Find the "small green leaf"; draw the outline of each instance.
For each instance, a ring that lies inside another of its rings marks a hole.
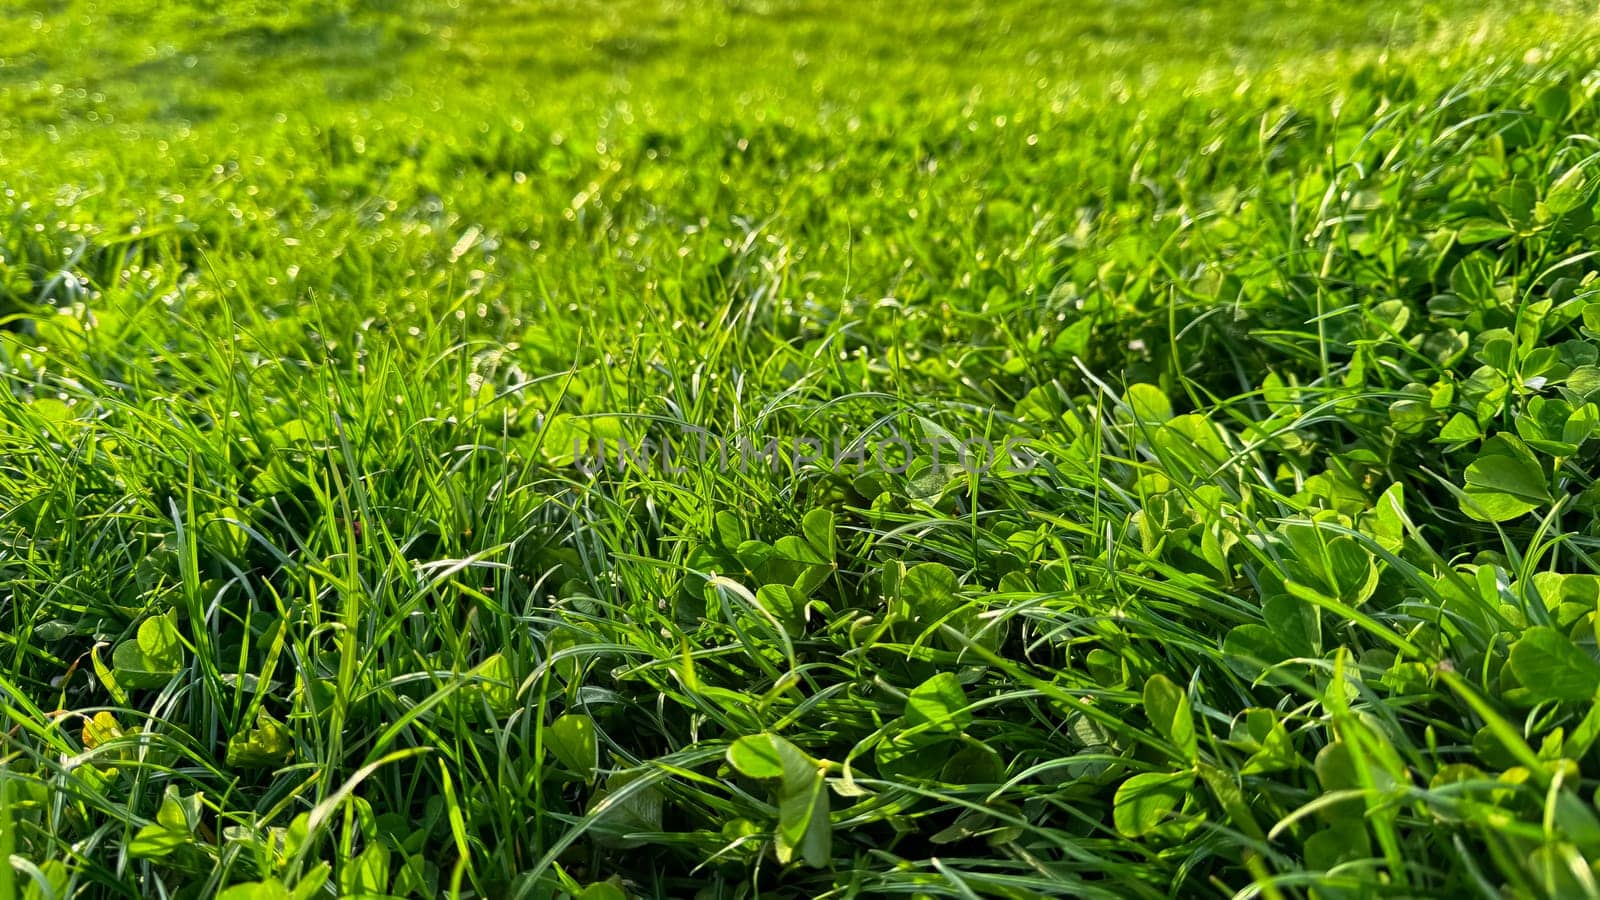
[[[713,518],[713,530],[717,544],[728,550],[735,550],[744,540],[744,525],[742,519],[729,510],[723,510],[716,513]]]
[[[1543,117],[1558,121],[1564,119],[1568,114],[1571,108],[1571,98],[1568,88],[1560,84],[1547,87],[1535,98],[1534,109]]]
[[[1571,445],[1580,445],[1595,435],[1600,428],[1600,408],[1593,403],[1585,403],[1572,413],[1563,426],[1561,438],[1562,442]]]
[[[806,598],[799,588],[789,584],[775,583],[760,586],[756,593],[757,602],[765,611],[778,621],[789,635],[798,636],[804,631]]]
[[[569,713],[558,718],[548,729],[548,741],[552,752],[561,763],[585,781],[592,780],[598,765],[598,744],[592,719],[586,715]]]
[[[128,845],[128,854],[136,858],[161,858],[188,844],[192,839],[190,834],[185,831],[173,830],[160,823],[152,823],[142,827]]]
[[[1292,769],[1299,765],[1300,761],[1285,727],[1272,710],[1257,707],[1247,712],[1245,722],[1249,734],[1258,748],[1240,770],[1242,774],[1257,774]]]
[[[242,768],[273,768],[287,763],[293,754],[294,745],[291,735],[282,723],[265,712],[260,712],[253,728],[235,735],[229,741],[226,757],[230,766]]]
[[[1312,657],[1320,655],[1323,638],[1322,632],[1321,611],[1316,605],[1290,593],[1270,593],[1262,600],[1262,608],[1268,629],[1277,643],[1287,655],[1297,657]]]
[[[735,556],[750,576],[761,577],[770,563],[775,553],[774,547],[762,541],[756,540],[749,540],[741,543],[735,550]]]
[[[581,892],[577,894],[575,900],[627,900],[627,894],[622,888],[609,881],[591,883]]]
[[[368,844],[360,855],[352,861],[347,861],[340,871],[339,879],[342,895],[353,896],[387,895],[391,850],[379,840]]]
[[[165,686],[178,671],[175,667],[169,669],[150,659],[135,640],[123,640],[114,647],[111,660],[115,678],[119,685],[134,689],[153,689]]]
[[[1206,477],[1228,460],[1230,455],[1219,427],[1205,416],[1190,414],[1177,417],[1163,424],[1152,437],[1152,444],[1162,462],[1175,473],[1181,473],[1185,468],[1195,475]]]
[[[605,781],[604,788],[596,791],[587,811],[615,832],[653,832],[661,830],[664,798],[661,792],[653,783],[634,788],[634,783],[649,775],[644,769],[612,773]]]
[[[1366,826],[1358,821],[1343,821],[1336,826],[1313,833],[1305,841],[1305,856],[1307,866],[1314,870],[1327,870],[1341,864],[1367,858],[1372,854]]]
[[[1327,792],[1360,790],[1364,787],[1350,746],[1341,740],[1336,740],[1323,747],[1314,760],[1313,767],[1323,791]],[[1365,805],[1360,798],[1352,797],[1322,808],[1322,817],[1329,820],[1352,819],[1359,820]]]
[[[828,865],[831,857],[832,839],[832,830],[830,816],[830,797],[820,772],[813,789],[813,804],[805,834],[800,846],[801,855],[806,863],[814,868],[822,868]]]
[[[182,797],[175,785],[169,785],[166,789],[162,804],[157,813],[157,822],[167,828],[185,833],[192,833],[200,824],[203,795],[199,793],[192,794],[187,797]]]
[[[137,632],[137,644],[148,660],[161,671],[177,672],[184,660],[184,650],[177,626],[177,610],[172,610],[164,615],[147,618],[140,626]]]
[[[395,896],[430,896],[433,892],[429,889],[428,864],[423,855],[410,855],[405,857],[402,863],[395,871],[389,893]]]
[[[956,675],[950,672],[944,672],[934,676],[912,690],[908,696],[905,709],[906,724],[912,728],[922,728],[935,733],[957,734],[971,724],[972,718],[968,701]]]
[[[966,785],[996,784],[1004,780],[1005,764],[998,752],[984,744],[972,742],[948,758],[941,770],[940,779],[946,783]]]
[[[1509,662],[1513,673],[1535,702],[1557,701],[1578,702],[1591,700],[1600,686],[1600,664],[1555,628],[1541,626],[1528,629],[1511,648]]]
[[[743,775],[758,780],[780,779],[787,786],[802,787],[808,785],[811,778],[818,770],[816,762],[794,745],[780,736],[764,733],[740,738],[729,747],[727,758],[730,764]]]
[[[1235,627],[1228,632],[1223,643],[1223,657],[1227,665],[1243,677],[1254,678],[1262,675],[1265,669],[1286,661],[1292,656],[1285,651],[1272,631],[1266,625],[1246,624]],[[1273,677],[1268,675],[1268,683],[1272,683]]]
[[[775,848],[780,862],[788,862],[797,848],[808,864],[819,867],[826,864],[831,852],[831,830],[828,795],[821,765],[785,739],[766,733],[739,738],[728,750],[727,759],[736,770],[750,778],[774,782],[779,811]]]
[[[321,894],[330,877],[331,867],[328,862],[324,861],[318,863],[306,872],[296,883],[290,895],[290,900],[308,900]]]
[[[1151,834],[1169,820],[1192,789],[1194,778],[1191,773],[1143,773],[1127,779],[1117,790],[1114,798],[1113,819],[1117,831],[1126,837],[1135,838]]]
[[[1434,443],[1462,443],[1477,440],[1482,437],[1482,431],[1475,419],[1463,413],[1458,412],[1444,425]]]
[[[586,643],[586,636],[578,630],[564,626],[559,626],[551,631],[547,639],[547,651],[552,660],[552,669],[563,681],[570,682],[578,676],[582,658],[572,651]]]
[[[113,648],[112,664],[117,682],[127,688],[153,689],[165,686],[183,665],[185,652],[176,627],[177,615],[175,610],[162,615],[148,618],[138,627],[135,638],[122,641]]]
[[[238,523],[245,522],[245,517],[238,509],[231,507],[223,507],[202,526],[201,535],[208,549],[220,552],[227,559],[242,560],[249,546],[249,533]]]
[[[481,704],[486,704],[497,717],[507,715],[516,708],[516,699],[518,684],[514,670],[503,654],[497,652],[491,655],[477,666],[470,682],[462,687],[460,692],[463,704],[470,708],[481,712]]]
[[[30,879],[25,891],[20,896],[25,900],[52,900],[69,896],[68,887],[72,874],[60,859],[48,859],[39,863],[37,873],[39,880]],[[3,896],[7,883],[3,880],[5,876],[0,876],[0,896]],[[5,838],[0,838],[0,849],[10,849],[5,846],[8,842]],[[18,857],[8,854],[8,859],[14,860]],[[7,834],[12,831],[8,827]]]
[[[1502,223],[1481,217],[1475,217],[1464,220],[1458,225],[1457,240],[1463,244],[1473,244],[1501,240],[1514,234],[1513,229]]]
[[[796,849],[808,865],[819,868],[826,865],[831,855],[831,832],[829,795],[820,771],[813,768],[809,783],[802,785],[787,785],[779,791],[779,817],[775,848],[780,862],[788,862]]]
[[[1171,403],[1163,392],[1153,384],[1135,383],[1128,387],[1124,398],[1132,413],[1134,420],[1141,423],[1160,424],[1173,419],[1173,409]]]
[[[1341,741],[1334,741],[1323,748],[1317,755],[1314,766],[1320,785],[1324,791],[1355,790],[1362,786],[1349,746]]]
[[[774,543],[774,558],[807,567],[825,565],[830,561],[824,557],[806,540],[792,536],[783,536]]]
[[[776,541],[767,564],[768,577],[793,586],[804,594],[810,594],[824,583],[833,568],[832,514],[826,510],[816,510],[806,518],[807,537],[783,536]],[[823,533],[822,520],[816,517],[817,512],[827,513],[827,534]]]
[[[299,854],[300,850],[306,843],[310,836],[309,823],[309,813],[302,812],[291,819],[284,833],[284,850],[287,856],[293,857]]]
[[[1592,805],[1581,799],[1571,791],[1563,790],[1556,793],[1554,808],[1556,829],[1565,839],[1577,845],[1582,852],[1589,854],[1600,852],[1600,820],[1596,816]]]
[[[1543,202],[1547,211],[1555,216],[1564,215],[1591,201],[1594,193],[1595,183],[1585,166],[1577,165],[1565,172],[1550,185]]]
[[[906,570],[899,580],[898,593],[901,608],[897,612],[903,617],[926,627],[952,610],[957,602],[956,593],[959,587],[955,574],[945,565],[938,563],[921,563]]]
[[[1379,573],[1374,555],[1350,536],[1334,533],[1313,523],[1298,522],[1284,525],[1281,532],[1287,546],[1294,551],[1289,567],[1289,574],[1292,581],[1311,588],[1321,594],[1356,607],[1365,602],[1376,588]],[[1320,642],[1320,627],[1317,636]]]
[[[826,508],[816,508],[807,513],[802,522],[802,533],[806,541],[821,559],[831,565],[836,556],[836,525],[834,513]]]
[[[1567,388],[1585,400],[1600,393],[1600,366],[1592,364],[1584,364],[1576,367],[1570,372],[1566,380]]]
[[[1460,503],[1462,511],[1477,521],[1500,522],[1516,518],[1552,501],[1543,467],[1518,437],[1502,433],[1488,439],[1465,473],[1465,494]]]
[[[217,900],[291,900],[292,896],[288,888],[277,878],[270,878],[263,881],[246,882],[233,885],[221,891],[217,896]]]
[[[1198,759],[1197,739],[1190,702],[1185,692],[1164,675],[1155,674],[1146,681],[1143,696],[1145,711],[1157,731],[1174,744],[1185,758],[1192,762]]]

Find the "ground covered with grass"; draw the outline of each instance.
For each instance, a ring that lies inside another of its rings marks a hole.
[[[1600,447],[1600,85],[1587,8],[1391,3],[951,2],[924,8],[828,0],[556,2],[17,0],[0,8],[0,854],[0,897],[737,897],[1588,896],[1600,894],[1597,451]]]

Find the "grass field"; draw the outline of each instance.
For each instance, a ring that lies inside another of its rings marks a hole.
[[[905,5],[869,0],[450,0],[0,0],[0,863],[0,898],[651,897],[1600,897],[1600,481],[1600,49],[1592,4],[954,0]]]

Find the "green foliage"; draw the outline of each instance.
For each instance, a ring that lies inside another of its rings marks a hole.
[[[772,782],[778,809],[774,848],[779,863],[786,863],[798,853],[807,864],[818,867],[827,865],[831,857],[831,835],[829,795],[823,775],[823,767],[786,740],[776,735],[761,734],[739,738],[729,747],[727,758],[734,769],[749,778]]]
[[[550,748],[557,759],[583,781],[591,780],[598,764],[598,750],[593,720],[583,714],[568,714],[560,717],[551,724],[548,737]]]
[[[137,629],[136,637],[118,642],[112,654],[112,663],[116,680],[126,688],[149,688],[162,686],[177,673],[183,661],[184,653],[176,625],[176,610],[144,620]]]
[[[1552,501],[1545,472],[1536,457],[1518,438],[1505,434],[1497,434],[1485,441],[1476,457],[1465,469],[1465,491],[1462,501],[1462,511],[1479,521],[1499,522],[1516,518]]]
[[[1587,896],[1600,863],[1600,553],[1600,261],[1600,87],[1592,10],[1569,5],[1052,3],[1030,0],[904,5],[817,0],[613,4],[28,0],[0,7],[0,860],[0,897],[744,897]]]
[[[287,762],[293,756],[293,738],[285,725],[263,711],[251,726],[230,738],[227,747],[226,761],[230,766],[252,768],[275,768]]]
[[[1555,629],[1546,625],[1529,629],[1512,645],[1508,661],[1512,672],[1523,687],[1527,699],[1534,702],[1566,701],[1571,702],[1592,701],[1600,687],[1600,666],[1591,653],[1574,645],[1572,641]]]

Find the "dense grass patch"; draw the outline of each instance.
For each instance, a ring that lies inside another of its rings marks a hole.
[[[953,2],[932,10],[824,0],[710,3],[61,2],[0,8],[0,860],[0,896],[489,897],[1589,896],[1600,892],[1597,448],[1600,444],[1600,152],[1595,51],[1584,10],[1351,3]]]

